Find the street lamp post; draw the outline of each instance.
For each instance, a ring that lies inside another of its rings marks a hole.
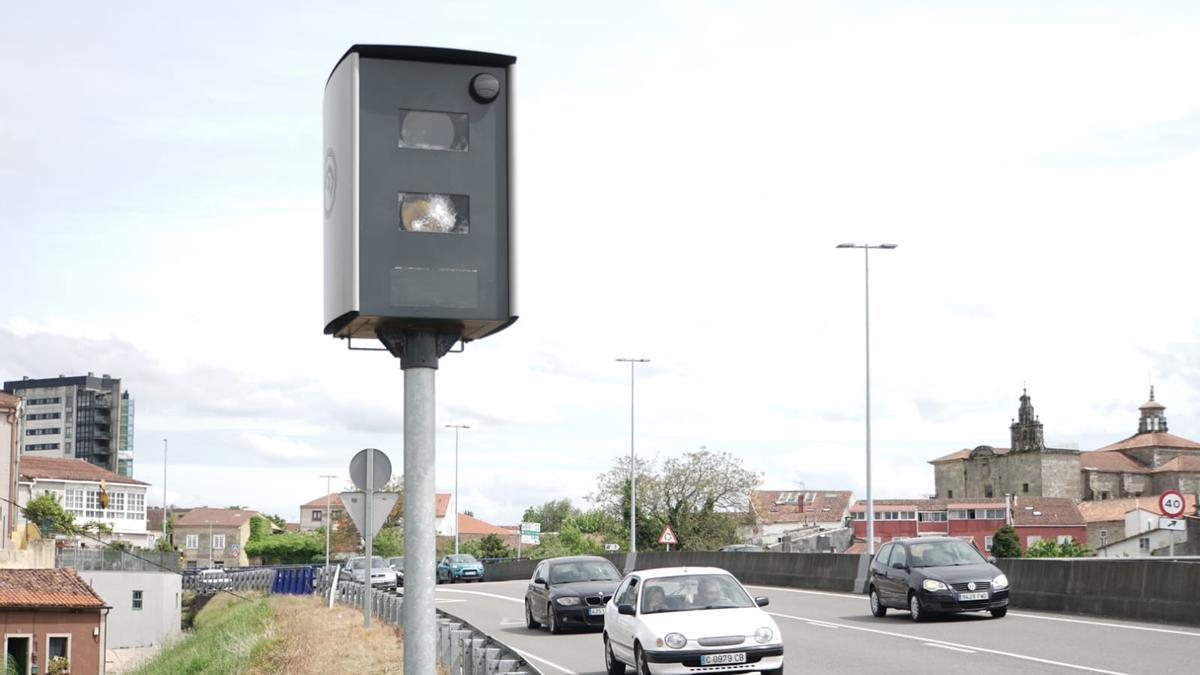
[[[460,510],[458,484],[459,431],[463,429],[469,429],[469,425],[459,424],[446,424],[446,428],[453,428],[455,431],[455,470],[454,493],[454,548],[455,554],[459,554],[459,518],[458,513]]]
[[[331,512],[331,480],[336,475],[321,475],[320,477],[326,478],[327,482],[327,493],[326,508],[324,516],[325,540],[325,565],[326,571],[328,571],[330,560],[330,549],[332,521]]]
[[[167,503],[167,464],[168,440],[164,437],[163,442],[164,471],[163,492],[162,534],[163,541],[167,541],[167,522],[168,518]]]
[[[648,363],[650,359],[638,358],[617,358],[616,361],[629,363],[630,367],[630,489],[630,503],[631,507],[630,520],[630,553],[636,553],[636,465],[634,447],[634,375],[636,363]]]
[[[873,249],[891,250],[897,248],[896,244],[885,243],[876,245],[844,243],[837,245],[837,248],[863,249],[864,253],[865,305],[865,370],[866,374],[865,399],[866,433],[866,470],[867,516],[866,520],[867,548],[869,556],[875,553],[874,543],[874,518],[872,488],[871,455],[871,415],[870,378],[870,318],[869,285],[869,251]]]

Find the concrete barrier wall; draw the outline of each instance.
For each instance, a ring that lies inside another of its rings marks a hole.
[[[1011,591],[1010,602],[1013,609],[1033,609],[1081,614],[1119,619],[1200,625],[1200,561],[1178,561],[1155,559],[1090,559],[1075,560],[1051,559],[1000,559],[997,564],[1009,578]]]

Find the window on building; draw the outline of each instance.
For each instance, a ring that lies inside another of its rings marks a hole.
[[[322,520],[323,512],[320,510],[313,510],[311,513],[311,522],[319,522]]]
[[[1144,552],[1150,552],[1150,537],[1140,537],[1139,540],[1139,549]]]
[[[985,536],[985,550],[990,551],[992,550],[993,542],[993,536]]]
[[[84,507],[84,491],[80,489],[72,489],[68,488],[66,491],[66,498],[64,507],[78,515],[82,515]]]
[[[1098,494],[1098,499],[1101,500],[1106,500],[1110,498],[1110,493],[1107,491],[1100,491]]]
[[[936,511],[932,512],[924,511],[918,513],[918,520],[922,522],[943,522],[947,520],[947,513],[944,511]]]
[[[54,659],[60,657],[64,658],[70,661],[70,650],[69,645],[70,639],[70,635],[50,635],[47,637],[46,660],[47,665]]]
[[[993,498],[993,489],[991,485],[985,485],[984,494],[985,492],[985,498]]]
[[[987,509],[984,513],[984,518],[993,520],[1004,519],[1006,518],[1005,510],[1001,508],[1002,509]]]
[[[1023,483],[1022,485],[1022,489],[1023,493],[1029,493],[1029,484],[1027,483]]]
[[[131,519],[141,519],[145,517],[145,493],[129,493],[128,497],[127,512],[127,517]]]
[[[87,490],[85,494],[85,517],[90,518],[101,518],[103,514],[100,508],[99,501],[99,490]]]
[[[199,534],[187,534],[185,541],[185,549],[190,549],[194,550],[199,548]]]
[[[197,561],[193,560],[188,560],[185,564],[185,568],[189,570],[197,570]]]
[[[123,492],[114,492],[109,492],[109,506],[108,511],[115,517],[120,518],[124,518],[125,504],[125,500],[126,494]]]
[[[223,550],[225,547],[225,534],[217,534],[212,536],[211,547],[214,549],[218,549]]]
[[[948,489],[947,492],[947,498],[953,498],[953,491],[952,489]]]
[[[1033,535],[1029,535],[1026,539],[1026,546],[1027,548],[1031,547],[1042,539],[1042,536]]]
[[[132,590],[132,610],[142,610],[143,606],[143,591],[139,590]]]

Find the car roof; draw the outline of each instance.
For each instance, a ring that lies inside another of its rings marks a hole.
[[[548,563],[558,563],[584,561],[602,561],[612,563],[608,559],[600,556],[588,556],[565,556],[545,559],[541,562]]]
[[[637,570],[631,573],[643,578],[660,577],[700,574],[719,574],[733,576],[730,572],[721,568],[713,567],[665,567],[663,568],[654,568],[642,570]]]
[[[925,542],[963,541],[956,537],[946,536],[924,536],[918,537],[895,538],[886,543],[905,543],[907,544]],[[964,541],[963,543],[968,543]]]

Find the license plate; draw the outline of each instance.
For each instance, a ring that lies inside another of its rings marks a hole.
[[[464,577],[465,576],[472,576],[476,575],[476,571],[472,570],[467,570],[463,572]]]
[[[701,665],[713,665],[743,663],[746,661],[746,655],[743,651],[736,653],[730,653],[706,655],[701,655]]]
[[[974,593],[962,593],[958,594],[958,601],[967,601],[984,600],[988,599],[988,592],[976,592]]]
[[[598,616],[603,615],[605,611],[603,607],[594,607],[588,609],[588,614],[592,616]]]

